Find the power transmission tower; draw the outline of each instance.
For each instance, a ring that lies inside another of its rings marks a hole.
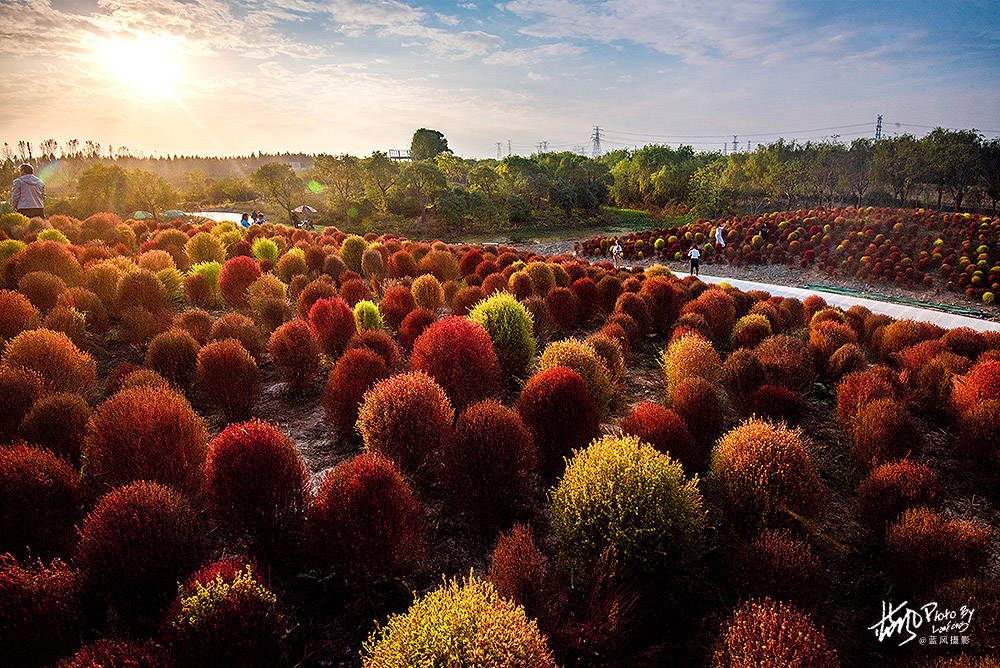
[[[591,139],[593,143],[592,148],[592,157],[596,158],[601,155],[601,147],[600,143],[601,139],[600,134],[600,130],[599,126],[595,126],[593,132]]]
[[[733,147],[732,149],[734,154],[737,153],[738,149],[737,144],[737,136],[733,134],[733,140],[732,145],[733,143]]]
[[[877,117],[877,120],[875,134],[875,140],[877,141],[881,139],[882,121],[882,116],[880,113]]]
[[[496,142],[497,155],[497,159],[500,160],[501,158],[501,142],[497,141],[499,142]]]
[[[508,156],[512,155],[511,144],[511,140],[509,139],[507,140],[508,150]]]

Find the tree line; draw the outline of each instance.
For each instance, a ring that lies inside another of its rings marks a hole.
[[[49,183],[52,210],[81,216],[97,210],[160,212],[177,206],[191,210],[225,204],[267,201],[272,211],[291,220],[291,208],[308,203],[321,211],[320,221],[341,225],[384,224],[390,219],[427,221],[446,231],[484,231],[505,229],[537,219],[572,221],[597,213],[606,205],[655,211],[690,211],[692,215],[709,216],[811,206],[883,204],[995,211],[1000,200],[1000,138],[987,141],[977,131],[936,129],[920,139],[908,134],[885,138],[798,143],[781,140],[731,155],[658,145],[609,152],[596,159],[570,152],[539,153],[528,157],[512,155],[499,160],[463,158],[452,153],[442,132],[422,128],[413,134],[408,160],[398,160],[379,150],[364,158],[350,155],[262,154],[223,158],[189,156],[139,157],[87,142],[82,149],[69,143],[61,147],[51,140],[40,143],[41,157],[32,155],[32,145],[20,142],[16,153],[5,143],[0,175],[9,183],[21,161],[54,166]]]

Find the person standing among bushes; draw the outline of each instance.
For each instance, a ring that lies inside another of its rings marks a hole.
[[[723,235],[724,227],[724,223],[720,222],[716,228],[715,233],[715,248],[717,256],[724,260],[725,258],[725,252],[726,244]]]
[[[21,176],[14,179],[12,183],[10,204],[20,213],[30,218],[35,217],[44,217],[44,210],[45,188],[44,184],[38,177],[33,174],[33,168],[28,164],[22,164],[20,168]]]
[[[687,254],[690,259],[690,270],[688,274],[699,275],[700,252],[696,245],[692,245]]]
[[[618,268],[620,262],[622,257],[623,251],[619,241],[616,237],[614,243],[611,249],[612,258],[613,258],[614,267]]]

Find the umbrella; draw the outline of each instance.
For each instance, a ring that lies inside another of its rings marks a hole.
[[[163,218],[174,218],[188,215],[184,212],[179,210],[169,210],[162,213]]]
[[[145,211],[136,211],[133,215],[133,219],[140,220],[153,218],[153,214],[149,212]]]
[[[319,212],[316,209],[308,205],[301,205],[293,209],[293,212],[300,213],[309,213],[311,214]]]

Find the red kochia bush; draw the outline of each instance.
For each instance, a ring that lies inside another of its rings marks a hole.
[[[390,328],[399,329],[404,318],[417,307],[409,289],[402,285],[394,285],[384,292],[378,307]]]
[[[427,373],[442,387],[457,406],[464,406],[499,393],[501,386],[501,370],[489,336],[484,328],[478,323],[463,317],[451,316],[434,323],[415,341],[410,360],[411,369]]]
[[[989,560],[991,540],[989,527],[974,521],[954,519],[949,520],[928,508],[913,508],[906,511],[889,527],[886,542],[887,557],[884,561],[891,577],[898,585],[908,590],[940,584],[941,575],[946,573],[955,578],[972,574],[984,567]]]
[[[298,390],[307,385],[318,367],[319,357],[319,347],[308,324],[302,320],[296,319],[283,324],[272,333],[268,343],[268,351],[274,361],[283,371],[292,389]]]
[[[16,367],[0,366],[0,397],[4,397],[0,404],[0,443],[5,443],[14,437],[22,421],[34,402],[42,392],[42,381],[38,374],[33,371]]]
[[[0,365],[32,371],[38,375],[45,390],[51,392],[63,391],[68,392],[85,393],[91,389],[96,380],[96,363],[90,355],[79,350],[65,334],[44,329],[23,331],[8,342],[0,359]]]
[[[780,420],[793,424],[799,420],[804,408],[803,401],[793,392],[784,387],[769,385],[763,385],[755,390],[746,398],[745,407],[745,412],[774,420]]]
[[[247,289],[262,274],[259,264],[254,258],[240,255],[227,260],[224,264],[219,274],[218,281],[219,290],[224,300],[232,308],[241,309],[249,307]]]
[[[485,294],[480,286],[471,286],[460,289],[456,294],[452,302],[452,311],[454,315],[463,316],[467,316],[475,305],[485,298]]]
[[[919,507],[935,508],[940,504],[938,479],[935,473],[927,466],[906,459],[885,464],[874,470],[859,486],[857,496],[858,513],[861,520],[872,532],[880,533],[884,530],[886,523],[892,521],[908,508]]]
[[[546,303],[556,327],[564,332],[569,332],[576,328],[580,319],[580,306],[579,299],[573,291],[564,287],[552,288],[545,297]]]
[[[78,574],[58,561],[47,567],[41,564],[21,566],[12,555],[0,554],[0,628],[0,639],[5,665],[21,667],[47,666],[78,644],[81,625]]]
[[[336,297],[318,299],[313,304],[308,313],[308,322],[319,345],[323,352],[335,359],[340,357],[343,353],[349,340],[356,333],[356,325],[353,311],[344,300]]]
[[[296,299],[296,313],[299,318],[306,320],[312,307],[317,300],[333,298],[337,296],[336,287],[325,276],[307,283],[297,294]]]
[[[167,304],[167,295],[163,284],[153,272],[143,269],[138,269],[122,276],[118,282],[116,290],[116,302],[118,309],[141,308],[155,313],[165,308]]]
[[[418,337],[432,324],[436,321],[436,316],[432,311],[422,308],[416,308],[405,316],[399,328],[399,343],[407,348],[411,348]]]
[[[642,441],[651,445],[659,451],[681,462],[689,472],[694,472],[690,467],[699,465],[699,456],[693,439],[682,418],[675,412],[652,402],[644,401],[636,405],[629,414],[621,422],[619,426],[624,434],[635,436]]]
[[[5,290],[0,290],[0,343],[15,336],[23,331],[37,328],[40,324],[39,310],[23,295],[17,291]]]
[[[922,439],[922,432],[914,418],[903,404],[891,398],[871,402],[861,407],[856,415],[853,432],[853,451],[858,462],[863,466],[875,466],[919,452]]]
[[[510,519],[516,512],[529,490],[530,478],[536,467],[536,454],[531,435],[518,415],[493,399],[469,405],[457,418],[453,437],[446,442],[442,451],[445,478],[451,491],[451,497],[481,520],[490,525]]]
[[[144,387],[136,387],[122,390],[97,407],[89,423],[82,453],[84,480],[97,490],[104,490],[137,480],[148,480],[174,486],[183,491],[196,489],[201,464],[205,455],[206,433],[204,423],[182,396],[170,390]]]
[[[595,310],[597,298],[597,291],[596,284],[590,277],[581,277],[573,281],[570,288],[576,296],[579,302],[581,319],[585,321],[589,320]]]
[[[208,341],[215,341],[229,339],[236,339],[255,360],[259,358],[264,346],[264,340],[259,328],[253,320],[242,314],[235,312],[228,312],[219,317],[212,326]]]
[[[573,450],[582,448],[598,435],[599,427],[599,413],[595,402],[584,380],[578,373],[567,367],[554,367],[540,372],[531,378],[525,385],[517,401],[516,409],[523,422],[533,433],[540,466],[545,472],[552,472],[561,466],[564,457],[570,455]]]
[[[367,452],[341,463],[324,475],[308,515],[307,533],[318,567],[326,569],[332,568],[340,574],[375,581],[408,574],[415,565],[423,547],[421,512],[413,493],[391,461],[373,452]]]
[[[959,420],[959,430],[958,445],[963,454],[979,464],[986,466],[993,465],[1000,465],[1000,400],[986,400],[978,403],[963,414]]]
[[[393,376],[380,382],[365,394],[357,423],[357,429],[363,439],[366,449],[376,451],[392,460],[404,470],[411,471],[419,469],[429,454],[437,451],[449,436],[454,418],[454,411],[445,392],[433,379],[420,371]]]
[[[208,341],[214,322],[213,318],[208,312],[198,308],[191,308],[175,316],[173,326],[187,331],[200,345],[204,345]]]
[[[18,290],[29,299],[32,304],[42,312],[47,312],[55,306],[59,297],[66,289],[66,284],[57,276],[46,271],[35,271],[24,275],[17,284]]]
[[[661,277],[653,277],[644,281],[638,295],[646,301],[651,323],[651,328],[658,333],[664,334],[668,332],[679,315],[683,300],[682,294],[668,279]]]
[[[80,648],[71,656],[64,659],[57,664],[57,668],[158,668],[164,665],[166,658],[164,649],[151,640],[140,644],[112,638],[106,638]]]
[[[363,300],[371,300],[372,296],[367,284],[363,279],[355,278],[344,282],[341,287],[339,294],[340,298],[346,301],[352,308],[359,302]]]
[[[196,368],[200,347],[196,340],[184,329],[174,328],[155,336],[150,342],[146,352],[144,365],[158,373],[174,385],[180,388],[188,387]]]
[[[68,289],[59,295],[58,305],[70,307],[85,315],[87,330],[100,334],[107,332],[109,324],[106,306],[98,295],[83,287],[76,287]]]
[[[0,449],[0,554],[7,552],[17,555],[31,554],[45,557],[59,554],[72,544],[73,527],[82,498],[78,475],[70,466],[47,451],[21,444]]]
[[[386,332],[379,330],[361,330],[356,333],[347,344],[347,351],[366,348],[382,357],[389,372],[398,368],[400,357],[399,349],[394,340]]]
[[[291,440],[275,426],[257,419],[230,425],[209,444],[204,467],[204,488],[207,504],[214,518],[229,534],[246,545],[251,554],[266,558],[296,542],[308,502],[309,476],[301,455]]]
[[[359,408],[365,394],[376,382],[389,377],[389,372],[383,358],[368,348],[362,347],[345,353],[339,360],[331,371],[323,394],[322,401],[328,420],[342,433],[349,432],[357,420]]]
[[[737,609],[722,636],[712,659],[712,668],[758,668],[766,666],[775,666],[821,668],[838,668],[839,664],[836,651],[829,647],[822,629],[816,626],[810,617],[788,604],[768,598],[749,600]]]
[[[198,353],[196,370],[197,376],[197,384],[203,394],[214,405],[220,408],[229,418],[246,416],[256,401],[258,393],[259,371],[256,363],[248,351],[235,339],[224,339],[209,343]]]
[[[853,424],[859,410],[867,404],[880,399],[888,398],[897,400],[902,398],[902,391],[898,376],[894,370],[884,366],[873,366],[862,371],[851,373],[845,376],[837,388],[837,406],[838,416],[842,425],[849,427]]]
[[[80,395],[69,393],[56,393],[38,398],[24,417],[20,429],[20,435],[26,442],[46,448],[75,465],[79,463],[80,449],[91,412],[90,407]]]
[[[823,587],[824,581],[822,565],[807,542],[793,537],[790,531],[766,530],[752,540],[747,542],[737,551],[736,572],[741,578],[738,586],[754,595],[769,595],[781,600],[809,603],[816,600]]]
[[[167,487],[152,482],[137,482],[112,491],[100,499],[82,524],[78,553],[78,561],[88,593],[100,601],[117,609],[125,622],[147,621],[160,613],[177,592],[177,582],[183,579],[197,566],[201,550],[200,533],[195,514],[184,498]]]
[[[722,431],[724,414],[722,403],[717,390],[713,384],[699,377],[691,377],[683,380],[675,389],[670,397],[670,408],[682,418],[694,441],[695,449],[687,460],[682,460],[686,470],[692,472],[699,471],[704,468],[707,457],[714,443]]]
[[[961,415],[981,401],[992,400],[1000,400],[1000,361],[985,359],[977,364],[964,376],[955,378],[953,382],[952,402],[957,414]]]

